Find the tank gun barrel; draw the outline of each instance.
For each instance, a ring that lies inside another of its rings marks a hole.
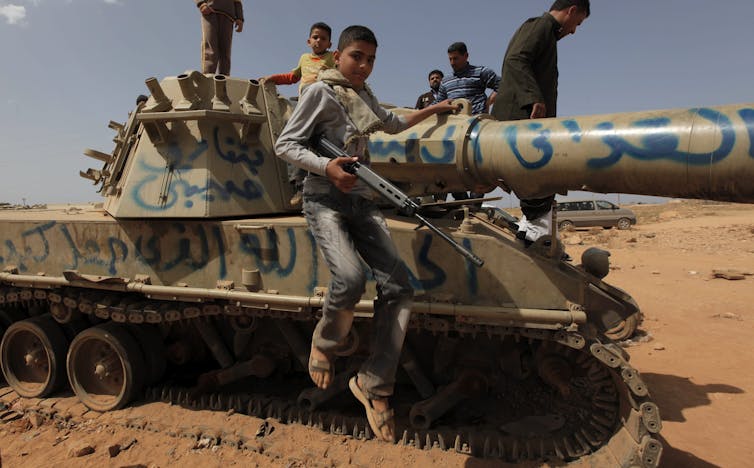
[[[754,104],[726,106],[505,122],[495,121],[486,116],[446,115],[431,119],[398,135],[374,134],[370,140],[370,152],[374,169],[395,182],[408,184],[410,194],[473,190],[480,186],[499,186],[512,189],[520,198],[532,198],[574,190],[746,202],[754,201]]]

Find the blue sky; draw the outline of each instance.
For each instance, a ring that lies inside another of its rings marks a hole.
[[[200,26],[198,12],[192,0],[0,0],[0,42],[4,51],[0,66],[0,201],[36,203],[76,202],[100,200],[90,182],[78,176],[78,171],[91,167],[94,161],[81,155],[86,147],[109,152],[113,146],[109,120],[123,121],[148,77],[172,76],[200,66]],[[752,102],[753,84],[754,0],[644,0],[622,1],[592,0],[592,15],[575,34],[559,42],[560,82],[558,111],[561,116],[609,113]],[[546,12],[552,0],[493,0],[475,1],[337,0],[264,2],[245,0],[246,29],[234,39],[232,76],[252,78],[290,70],[306,47],[309,24],[322,20],[332,25],[335,34],[350,24],[365,24],[374,30],[380,43],[375,70],[369,81],[381,101],[410,106],[427,87],[426,75],[433,67],[448,71],[446,47],[454,41],[466,41],[472,62],[498,70],[509,38],[524,19]],[[284,87],[283,94],[296,95],[296,86]]]

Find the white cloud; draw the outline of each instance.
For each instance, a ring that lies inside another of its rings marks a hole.
[[[7,23],[11,25],[21,24],[26,16],[26,8],[22,6],[10,4],[0,6],[0,17],[4,17]]]
[[[25,5],[8,4],[6,5],[0,5],[0,18],[5,19],[6,23],[12,25],[24,25],[27,14]],[[34,7],[38,7],[43,4],[46,0],[16,0],[22,3],[26,3]],[[105,4],[114,5],[123,5],[122,0],[102,0]],[[73,3],[75,0],[64,0],[68,3]]]

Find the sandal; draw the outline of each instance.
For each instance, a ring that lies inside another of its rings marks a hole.
[[[314,357],[312,352],[310,351],[308,363],[308,369],[310,376],[317,387],[324,389],[328,387],[333,380],[334,374],[333,358],[312,345],[312,350],[316,349],[322,353],[327,358],[323,359],[318,359]],[[323,374],[323,384],[319,386],[315,378],[315,374]],[[328,374],[329,376],[329,382],[324,383]]]
[[[363,391],[359,385],[357,379],[356,375],[349,380],[349,387],[353,395],[362,403],[365,408],[369,424],[376,437],[384,441],[394,443],[395,438],[394,410],[390,409],[379,412],[374,408],[372,402]],[[386,428],[386,432],[382,431]]]

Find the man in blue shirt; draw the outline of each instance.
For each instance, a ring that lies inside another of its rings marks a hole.
[[[464,98],[470,100],[472,107],[472,114],[487,113],[490,105],[494,102],[500,80],[499,76],[492,70],[483,66],[474,66],[468,63],[468,52],[466,44],[462,42],[455,42],[448,47],[448,58],[453,71],[453,75],[444,77],[435,98],[435,102],[440,102],[446,99],[453,99]],[[487,97],[486,89],[491,89],[492,93]]]
[[[448,47],[448,58],[453,71],[453,75],[444,77],[435,96],[435,103],[448,99],[457,99],[461,98],[468,99],[471,103],[471,111],[473,115],[487,113],[496,96],[500,78],[493,70],[483,66],[476,66],[469,64],[468,59],[469,54],[465,42],[455,42]],[[452,192],[454,199],[459,200],[483,197],[485,193]],[[487,97],[486,89],[491,89],[492,93]]]

